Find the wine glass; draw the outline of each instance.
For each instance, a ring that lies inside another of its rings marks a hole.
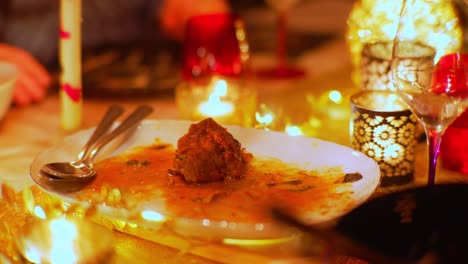
[[[277,16],[276,50],[276,65],[271,68],[260,69],[257,74],[258,76],[262,77],[279,79],[294,78],[301,77],[305,75],[305,71],[301,69],[288,64],[287,57],[287,17],[288,13],[292,7],[296,5],[300,0],[266,0],[266,2],[275,12]]]
[[[454,8],[454,2],[447,0],[405,0],[403,4],[394,43],[392,55],[392,76],[395,87],[398,93],[417,117],[424,128],[427,138],[429,156],[428,185],[434,185],[439,149],[442,137],[447,127],[468,107],[468,57],[460,52],[459,38],[455,37],[427,36],[427,27],[440,27],[440,31],[435,30],[440,34],[452,29],[449,23],[459,23]],[[430,25],[421,22],[422,18],[428,15],[432,16]],[[441,10],[453,10],[453,15],[442,14]],[[432,10],[428,14],[417,10]]]

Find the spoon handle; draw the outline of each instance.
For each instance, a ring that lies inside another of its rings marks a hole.
[[[89,157],[85,160],[85,164],[90,164],[101,148],[115,138],[121,134],[132,128],[136,125],[147,116],[153,112],[153,107],[146,105],[140,106],[129,116],[116,128],[104,136],[99,138],[93,146],[90,153]]]
[[[122,114],[124,110],[121,106],[113,105],[107,110],[105,116],[101,120],[91,136],[84,146],[81,151],[78,155],[78,160],[83,160],[87,159],[92,149],[91,147],[97,142],[99,138],[103,136],[112,126],[114,121]]]

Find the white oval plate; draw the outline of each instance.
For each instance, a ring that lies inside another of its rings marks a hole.
[[[363,154],[348,147],[314,138],[298,136],[294,137],[284,133],[232,126],[225,126],[228,130],[242,145],[249,152],[258,157],[266,156],[280,159],[285,162],[294,163],[304,169],[317,170],[340,166],[345,173],[353,173],[358,172],[364,177],[360,180],[352,183],[337,184],[336,192],[353,190],[345,202],[342,198],[338,201],[327,201],[327,213],[309,212],[305,213],[303,220],[310,224],[322,223],[336,218],[345,214],[368,199],[378,185],[380,178],[380,170],[376,162]],[[236,223],[229,221],[217,221],[186,219],[171,217],[170,226],[178,233],[192,236],[217,238],[257,239],[277,237],[284,235],[274,223],[260,223],[254,224]],[[176,147],[177,140],[187,132],[191,121],[160,120],[146,120],[129,136],[122,143],[114,142],[100,153],[98,160],[104,158],[119,154],[133,147],[153,144],[158,137],[162,142],[172,144]],[[94,128],[78,132],[66,138],[59,144],[40,153],[33,162],[31,168],[31,177],[42,188],[66,201],[77,203],[82,203],[85,207],[88,202],[76,199],[76,193],[58,193],[45,186],[40,180],[39,170],[44,164],[51,162],[72,160],[90,136]],[[142,217],[137,221],[135,216],[147,215],[154,216],[151,212],[157,212],[162,201],[154,201],[154,205],[146,203],[136,207],[131,210],[115,208],[104,204],[98,204],[99,213],[112,218],[132,222],[150,229],[158,230],[162,225],[161,220],[152,220]],[[350,204],[345,208],[341,207],[342,203]]]

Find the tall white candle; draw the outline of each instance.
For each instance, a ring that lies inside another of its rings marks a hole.
[[[68,131],[77,129],[81,126],[82,118],[82,91],[81,68],[81,12],[82,8],[81,4],[81,0],[61,0],[60,5],[59,59],[61,68],[60,82],[61,86],[60,92],[61,104],[61,125],[63,129]]]

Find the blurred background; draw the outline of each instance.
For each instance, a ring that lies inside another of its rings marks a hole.
[[[83,87],[95,87],[84,90],[85,96],[99,96],[103,94],[110,96],[146,95],[158,96],[162,93],[172,93],[174,86],[179,80],[179,70],[180,64],[182,43],[179,37],[171,36],[161,28],[160,14],[155,17],[155,13],[161,12],[161,1],[146,1],[150,4],[143,4],[144,0],[90,1],[83,0]],[[0,4],[0,40],[28,50],[53,72],[59,72],[57,56],[58,36],[57,28],[59,11],[59,0],[2,0]],[[293,59],[305,52],[334,38],[343,38],[346,27],[346,20],[353,4],[353,0],[303,0],[297,2],[287,13],[287,54]],[[265,0],[248,0],[232,1],[227,2],[232,10],[245,20],[251,52],[260,58],[275,53],[275,43],[277,15],[270,5]]]

